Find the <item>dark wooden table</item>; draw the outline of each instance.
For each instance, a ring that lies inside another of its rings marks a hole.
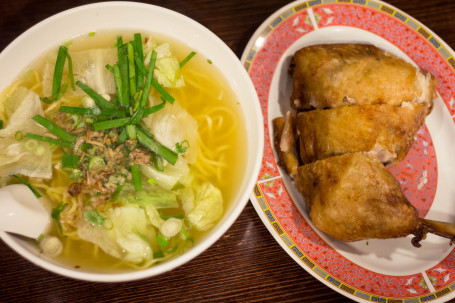
[[[252,206],[250,202],[236,222],[221,239],[200,256],[183,266],[160,276],[133,282],[108,284],[83,282],[59,276],[37,267],[20,257],[0,240],[0,302],[147,302],[264,302],[268,301],[283,302],[345,302],[349,300],[321,283],[309,274],[289,257],[268,232]],[[160,0],[148,2],[180,12],[199,22],[214,32],[240,57],[249,39],[260,24],[270,15],[289,1],[281,0],[247,1],[243,0]],[[1,0],[0,5],[0,51],[25,30],[46,18],[63,10],[92,2],[84,0]],[[450,46],[455,49],[455,1],[451,0],[420,1],[398,0],[390,0],[389,3],[406,12],[430,28]]]

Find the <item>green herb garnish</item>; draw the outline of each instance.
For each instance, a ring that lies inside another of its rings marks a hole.
[[[39,198],[41,197],[41,194],[27,181],[18,175],[11,175],[14,177],[20,182],[28,187],[38,199]]]
[[[193,51],[183,59],[179,64],[180,64],[180,68],[184,66],[188,61],[196,55],[196,52]]]
[[[56,64],[54,70],[53,82],[52,93],[52,98],[53,100],[57,100],[59,96],[61,85],[65,61],[67,57],[68,52],[68,48],[65,46],[60,46],[57,57]]]
[[[63,235],[62,227],[61,224],[60,219],[60,215],[66,207],[68,205],[61,202],[57,207],[57,208],[52,209],[51,216],[56,222],[59,230],[62,235]]]

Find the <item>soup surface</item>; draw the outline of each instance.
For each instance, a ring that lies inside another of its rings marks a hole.
[[[189,249],[214,226],[233,199],[241,178],[237,178],[245,161],[242,150],[246,144],[243,116],[235,94],[214,63],[199,53],[191,57],[192,50],[178,41],[152,33],[122,32],[98,32],[79,36],[52,50],[30,66],[18,79],[0,95],[0,117],[4,127],[0,132],[0,145],[5,147],[0,158],[9,159],[0,165],[2,185],[26,181],[49,201],[48,207],[54,220],[52,230],[37,241],[45,254],[50,250],[42,240],[57,237],[62,244],[62,252],[54,257],[76,268],[109,272],[145,268],[174,257]]]

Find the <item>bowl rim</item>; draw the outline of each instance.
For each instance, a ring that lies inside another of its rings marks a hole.
[[[216,242],[232,225],[246,206],[257,179],[262,161],[264,142],[264,134],[263,117],[255,87],[240,60],[234,53],[221,39],[208,29],[196,21],[178,12],[156,5],[136,2],[116,1],[107,1],[88,4],[68,9],[53,15],[41,21],[28,29],[11,42],[0,54],[0,61],[23,40],[27,39],[49,23],[55,22],[67,15],[78,13],[82,11],[106,7],[113,8],[141,8],[170,15],[175,18],[189,23],[210,38],[214,43],[218,44],[238,67],[245,85],[251,93],[251,101],[256,113],[255,121],[248,121],[245,114],[245,124],[252,122],[257,129],[258,135],[253,168],[251,175],[247,180],[246,190],[242,193],[236,194],[241,198],[234,202],[239,205],[234,206],[231,215],[222,219],[218,224],[217,229],[212,232],[190,250],[168,262],[164,262],[146,269],[117,273],[95,273],[66,268],[50,262],[36,255],[24,248],[16,241],[20,238],[5,232],[0,232],[0,238],[14,251],[32,263],[44,269],[60,275],[75,279],[96,282],[122,282],[143,279],[162,274],[178,267],[198,256]],[[246,161],[249,161],[251,151],[247,152]],[[235,91],[235,96],[240,97]],[[27,62],[28,66],[32,61]]]

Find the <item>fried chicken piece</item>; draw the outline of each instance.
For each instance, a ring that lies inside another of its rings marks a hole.
[[[413,144],[415,134],[424,123],[426,109],[422,104],[408,102],[399,107],[384,104],[380,105],[369,105],[342,107],[323,110],[322,109],[299,113],[296,119],[296,127],[300,135],[300,158],[304,164],[333,156],[355,152],[368,152],[376,155],[384,165],[392,165],[404,159]]]
[[[295,143],[296,139],[294,118],[291,112],[287,112],[286,117],[287,118],[279,117],[272,120],[274,135],[274,142],[275,148],[278,154],[279,162],[280,165],[285,168],[286,171],[293,179],[297,173],[297,169],[299,164],[298,161],[297,153],[295,149]]]
[[[298,190],[304,197],[309,207],[311,220],[319,229],[337,239],[348,242],[374,238],[383,239],[404,237],[412,233],[416,236],[411,242],[416,246],[420,246],[419,241],[425,238],[426,233],[430,232],[450,238],[452,243],[455,238],[453,225],[445,223],[431,221],[418,218],[418,212],[409,202],[401,190],[399,183],[374,155],[363,153],[351,153],[322,160],[299,167],[295,182]],[[452,226],[450,230],[447,225]]]
[[[291,98],[291,106],[299,111],[315,108],[338,107],[347,105],[380,104],[387,104],[398,106],[405,102],[413,102],[425,104],[428,109],[427,114],[431,111],[436,94],[436,79],[425,70],[419,69],[399,58],[372,45],[366,44],[322,44],[305,47],[297,52],[293,57],[290,70],[293,76],[293,92]]]

